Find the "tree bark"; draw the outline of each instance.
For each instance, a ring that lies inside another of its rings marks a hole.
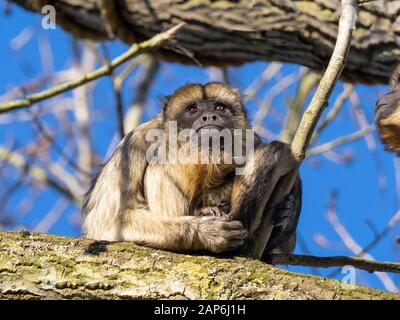
[[[2,232],[0,234],[0,299],[85,299],[89,298],[102,299],[399,299],[398,295],[377,290],[358,285],[353,288],[348,288],[339,281],[291,272],[251,259],[241,257],[221,258],[202,255],[191,255],[179,254],[137,246],[130,243],[112,243],[26,232]]]
[[[317,71],[323,70],[330,58],[336,38],[340,6],[340,0],[317,0],[313,1],[297,0],[290,1],[284,0],[223,0],[126,0],[106,1],[88,0],[59,0],[55,1],[37,0],[12,0],[28,10],[39,11],[46,3],[55,6],[57,14],[57,22],[67,30],[79,36],[96,40],[109,38],[113,35],[127,42],[138,41],[148,38],[181,22],[186,22],[186,26],[180,30],[176,36],[176,41],[160,49],[159,54],[169,60],[187,63],[200,63],[204,65],[233,65],[257,60],[280,61],[300,64]],[[387,83],[400,58],[400,1],[374,1],[360,6],[357,27],[353,34],[352,46],[342,78],[346,81],[368,83]]]

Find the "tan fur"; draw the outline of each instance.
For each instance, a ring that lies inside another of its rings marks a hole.
[[[213,98],[220,98],[237,108],[238,125],[248,127],[246,116],[237,92],[224,85],[212,84],[203,86],[191,85],[178,89],[165,106],[163,116],[152,120],[140,126],[122,140],[116,151],[100,172],[93,186],[88,193],[83,207],[85,236],[92,239],[116,241],[125,240],[153,247],[180,251],[203,249],[218,252],[233,250],[243,243],[247,233],[239,221],[228,221],[219,217],[195,216],[202,207],[214,206],[211,195],[211,190],[222,185],[229,190],[225,185],[226,175],[234,169],[234,165],[216,164],[147,164],[144,155],[149,145],[145,140],[146,133],[153,128],[163,128],[164,121],[176,119],[177,114],[186,108],[187,104],[203,98],[204,91]],[[229,203],[229,191],[220,193],[226,199],[214,199],[214,202]]]
[[[253,169],[253,164],[245,166],[244,170],[249,175],[242,177],[234,176],[235,164],[225,164],[222,158],[219,164],[186,164],[174,162],[168,158],[167,164],[148,163],[145,156],[151,142],[146,141],[146,134],[152,129],[169,130],[167,125],[169,120],[178,120],[183,113],[187,117],[188,105],[197,101],[207,101],[207,106],[216,112],[213,107],[216,100],[228,104],[230,108],[224,119],[229,116],[228,122],[222,122],[231,129],[246,129],[250,128],[244,108],[238,91],[219,83],[209,83],[205,85],[196,84],[189,85],[177,90],[167,101],[160,116],[143,124],[128,134],[121,142],[115,152],[102,169],[86,196],[82,211],[84,218],[83,230],[86,237],[98,240],[121,241],[129,241],[156,248],[179,251],[206,250],[217,253],[235,250],[244,245],[249,230],[254,230],[261,222],[266,202],[283,170],[277,170],[277,163],[290,163],[283,158],[289,157],[290,149],[282,144],[277,144],[260,147],[260,141],[256,140],[257,151],[255,155],[256,170]],[[221,148],[220,157],[224,154]],[[203,121],[199,115],[198,120]]]

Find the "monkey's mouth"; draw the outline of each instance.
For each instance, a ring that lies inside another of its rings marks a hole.
[[[214,129],[220,131],[224,128],[223,127],[216,125],[206,125],[202,126],[196,129],[196,133],[201,132],[199,131],[203,129],[207,130],[211,130]]]

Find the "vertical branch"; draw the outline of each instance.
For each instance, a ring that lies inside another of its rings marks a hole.
[[[354,28],[356,16],[356,6],[357,4],[355,0],[342,0],[341,14],[339,22],[338,35],[333,53],[327,68],[309,105],[302,118],[293,140],[292,147],[293,154],[299,163],[304,159],[306,151],[315,128],[322,112],[325,108],[330,95],[344,67],[351,42],[352,30]],[[261,258],[270,236],[269,224],[270,214],[265,214],[263,220],[260,224],[256,232],[256,237],[252,244],[254,256]],[[292,172],[282,177],[275,186],[275,190],[278,190],[274,196],[268,200],[269,206],[279,203],[291,190],[297,174],[297,169],[293,168]]]
[[[280,140],[287,143],[291,143],[293,139],[296,130],[299,124],[300,119],[300,115],[303,109],[303,107],[308,96],[313,89],[320,80],[320,75],[313,72],[307,72],[301,79],[300,83],[298,84],[297,91],[295,96],[290,102],[288,107],[288,111],[282,131]]]
[[[293,152],[299,161],[302,161],[314,130],[323,111],[326,108],[328,99],[344,67],[351,42],[352,30],[355,26],[356,14],[356,0],[341,0],[341,15],[339,23],[337,39],[333,53],[326,70],[308,108],[304,114],[294,138],[292,145]]]
[[[74,104],[74,113],[77,125],[77,136],[78,162],[81,168],[86,172],[91,172],[92,160],[92,147],[89,130],[90,122],[90,104],[89,99],[91,87],[88,85],[79,87],[73,92]],[[96,58],[92,51],[85,47],[82,58],[80,59],[79,68],[79,72],[87,73],[92,71],[95,67]],[[88,181],[88,177],[84,175],[80,175],[80,180],[87,184]]]
[[[144,105],[147,99],[149,89],[155,78],[160,65],[158,59],[150,55],[147,55],[143,62],[144,75],[137,87],[134,100],[131,106],[128,110],[124,118],[124,126],[125,134],[129,132],[137,126],[141,121]]]

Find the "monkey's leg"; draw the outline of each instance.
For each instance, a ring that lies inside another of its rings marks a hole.
[[[267,205],[265,215],[270,214],[267,212],[272,212],[272,219],[273,229],[266,245],[260,241],[260,247],[265,246],[263,256],[269,253],[291,253],[294,249],[296,242],[296,231],[302,205],[302,187],[300,177],[296,174],[290,174],[282,178],[275,189],[281,193],[274,197],[274,201],[270,201]],[[260,234],[259,239],[262,239],[262,226],[259,230]],[[292,184],[293,175],[295,179],[294,183]],[[284,197],[283,201],[280,201],[281,197]],[[289,194],[285,196],[288,191],[289,189]]]
[[[215,217],[196,217],[192,216],[166,217],[161,216],[144,209],[128,210],[122,213],[123,220],[122,221],[121,240],[132,241],[138,244],[155,248],[176,251],[183,251],[206,250],[217,253],[235,250],[244,243],[247,233],[240,221],[227,221],[223,219]]]
[[[255,150],[254,157],[254,161],[249,161],[245,167],[242,176],[236,176],[233,187],[231,200],[232,206],[230,215],[232,219],[242,221],[244,225],[249,231],[249,241],[245,252],[260,258],[273,230],[273,219],[275,206],[284,199],[290,191],[290,187],[297,174],[298,163],[292,154],[289,146],[283,143],[275,141],[269,144],[263,144]]]

